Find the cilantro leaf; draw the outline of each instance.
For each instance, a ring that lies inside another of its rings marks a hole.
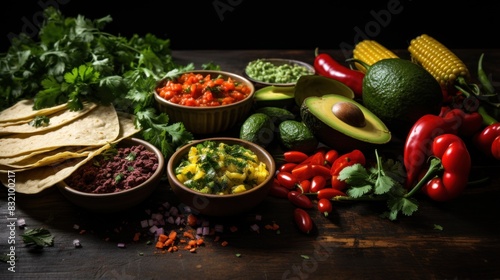
[[[24,243],[29,246],[29,245],[33,245],[42,247],[49,246],[53,246],[54,242],[54,237],[50,232],[50,231],[44,228],[35,228],[33,229],[27,229],[21,236]]]

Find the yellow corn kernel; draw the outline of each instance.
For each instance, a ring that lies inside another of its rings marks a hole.
[[[368,65],[372,65],[380,60],[388,58],[398,58],[398,56],[394,53],[376,41],[372,40],[363,40],[356,45],[353,51],[353,58],[362,61]],[[366,74],[366,68],[360,64],[355,62],[354,64],[357,69]]]
[[[464,77],[466,80],[470,78],[470,74],[466,66],[461,59],[456,56],[451,50],[432,37],[426,34],[423,34],[411,40],[408,50],[410,53],[412,61],[419,64],[427,70],[442,86],[446,87],[454,84],[458,77]]]

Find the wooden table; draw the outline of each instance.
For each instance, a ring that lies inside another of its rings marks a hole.
[[[176,205],[176,201],[165,180],[147,201],[125,212],[105,215],[91,213],[73,206],[56,190],[34,196],[16,195],[14,215],[10,216],[6,188],[0,188],[0,253],[11,253],[9,239],[15,238],[15,273],[8,270],[12,264],[0,263],[0,279],[7,279],[280,279],[500,279],[500,196],[500,195],[500,163],[474,156],[473,178],[489,178],[485,183],[468,187],[461,197],[446,203],[437,203],[419,196],[419,210],[410,217],[400,216],[396,222],[378,217],[386,205],[371,203],[335,204],[335,212],[327,219],[314,210],[310,211],[316,228],[310,235],[302,234],[293,223],[291,202],[271,196],[249,213],[231,218],[207,218],[210,227],[222,226],[222,230],[205,237],[206,244],[194,253],[182,250],[174,253],[161,253],[154,249],[154,238],[141,223],[152,217],[150,213],[160,213],[159,207],[166,202]],[[247,62],[253,59],[267,57],[293,58],[312,63],[314,58],[314,50],[250,51],[174,51],[173,56],[180,63],[194,62],[197,67],[210,61],[220,65],[226,71],[241,73]],[[45,227],[55,236],[55,245],[38,250],[23,246],[20,236],[24,230],[17,227],[11,228],[9,217],[25,220],[28,228]],[[493,81],[499,77],[500,50],[455,50],[475,74],[480,52],[486,52],[484,66],[492,75]],[[325,50],[341,61],[346,57],[341,51]],[[279,231],[265,229],[265,225],[275,222],[280,226]],[[132,241],[136,232],[143,234],[138,241]],[[77,249],[72,242],[79,239],[82,247]],[[254,224],[260,226],[258,232],[251,229]],[[397,51],[403,58],[407,55],[406,51]],[[178,229],[178,225],[164,227]],[[123,243],[126,247],[120,248],[118,243]]]

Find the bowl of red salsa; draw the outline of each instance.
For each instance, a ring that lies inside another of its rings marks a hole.
[[[252,82],[242,76],[228,72],[212,70],[195,70],[193,71],[181,73],[174,78],[170,78],[159,81],[154,91],[154,97],[160,111],[167,114],[171,122],[182,122],[188,131],[194,134],[211,134],[225,131],[231,128],[237,123],[245,118],[253,106],[255,89]]]

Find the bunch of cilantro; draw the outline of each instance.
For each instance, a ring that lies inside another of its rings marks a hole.
[[[335,201],[381,201],[386,203],[388,209],[381,216],[393,221],[397,220],[399,212],[409,217],[418,210],[418,202],[413,196],[419,191],[423,184],[438,173],[442,167],[439,161],[432,161],[429,170],[414,188],[409,191],[402,185],[405,180],[405,172],[401,162],[390,159],[382,159],[375,149],[376,165],[366,167],[358,163],[344,168],[339,174],[338,179],[342,181],[346,181],[349,185],[346,191],[347,196],[337,196],[332,199]]]
[[[194,138],[181,122],[170,124],[168,115],[157,112],[154,106],[153,90],[158,80],[177,76],[180,72],[194,69],[193,64],[177,65],[172,59],[169,39],[160,39],[151,34],[141,37],[137,35],[127,38],[103,32],[104,26],[113,20],[110,16],[92,20],[80,15],[74,18],[64,17],[58,9],[50,7],[44,10],[45,19],[39,31],[38,38],[31,38],[24,34],[14,38],[7,52],[0,54],[0,110],[4,110],[22,99],[34,98],[34,109],[41,109],[68,102],[70,110],[76,111],[82,109],[84,101],[88,100],[104,104],[113,103],[118,111],[134,114],[136,126],[140,128],[142,138],[160,148],[165,157],[169,157],[178,147]],[[210,63],[202,66],[206,69],[217,69],[219,67]]]

